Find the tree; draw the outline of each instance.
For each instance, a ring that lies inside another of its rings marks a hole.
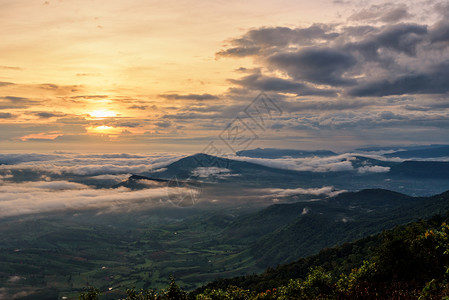
[[[97,300],[100,294],[101,294],[99,290],[99,289],[93,287],[89,287],[87,292],[84,292],[80,293],[79,298],[79,300]]]

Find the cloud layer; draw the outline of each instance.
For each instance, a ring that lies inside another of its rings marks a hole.
[[[168,194],[181,193],[186,193],[187,190],[172,189],[167,187],[146,189],[136,191],[132,191],[126,188],[106,189],[94,189],[81,184],[65,181],[57,181],[55,182],[27,182],[15,184],[9,183],[0,186],[0,217],[8,217],[20,215],[33,214],[58,211],[73,211],[97,209],[103,212],[128,211],[139,210],[156,207],[162,205],[169,205],[168,198]]]

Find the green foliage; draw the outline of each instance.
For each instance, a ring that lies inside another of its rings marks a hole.
[[[122,300],[155,300],[160,299],[159,295],[158,294],[155,290],[149,289],[151,290],[146,290],[142,289],[138,291],[134,290],[136,289],[134,288],[126,290],[127,297]]]
[[[131,288],[126,290],[127,297],[121,300],[187,300],[188,298],[187,293],[176,284],[174,276],[170,276],[170,282],[167,288],[162,290],[159,292],[153,289],[144,289],[136,290],[136,288]],[[88,291],[79,295],[79,300],[97,300],[100,293],[98,289],[90,287]]]
[[[306,298],[315,298],[321,295],[328,295],[332,294],[335,289],[334,281],[330,273],[331,272],[325,272],[322,267],[312,268],[306,279],[301,285],[301,294]]]
[[[234,286],[230,287],[225,291],[220,289],[208,290],[201,294],[196,296],[196,300],[220,300],[224,299],[245,300],[251,300],[255,299],[259,300],[264,299],[314,299],[334,294],[335,286],[331,274],[318,267],[318,268],[311,269],[307,277],[304,281],[299,279],[291,279],[287,285],[272,289],[256,294],[253,292],[239,288]]]
[[[171,276],[170,277],[170,283],[167,289],[162,291],[161,294],[161,299],[164,300],[187,300],[187,293],[182,290],[176,283],[173,275]]]
[[[375,263],[370,261],[365,260],[360,268],[353,269],[349,275],[342,273],[339,280],[338,279],[337,286],[338,290],[342,292],[355,289],[358,286],[365,282],[373,281],[378,273],[377,267]]]
[[[255,294],[249,291],[250,290],[245,290],[235,286],[230,286],[226,290],[216,289],[210,290],[206,290],[204,293],[197,295],[195,299],[200,300],[223,300],[227,299],[238,300],[246,300],[253,299],[254,295]]]
[[[99,290],[99,289],[93,287],[89,287],[87,292],[80,293],[79,298],[81,300],[97,300],[100,294],[101,294]]]

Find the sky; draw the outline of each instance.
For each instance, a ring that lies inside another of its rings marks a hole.
[[[236,1],[74,0],[0,0],[0,130],[0,152],[49,152],[59,150],[98,152],[205,152],[211,154],[228,153],[256,147],[339,150],[368,145],[405,145],[445,143],[449,140],[449,2],[435,0],[398,2],[327,0]]]

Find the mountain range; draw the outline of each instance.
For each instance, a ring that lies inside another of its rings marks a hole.
[[[124,202],[109,210],[86,208],[31,214],[17,218],[0,218],[0,287],[9,295],[15,295],[22,290],[28,290],[30,299],[51,299],[68,295],[73,299],[86,284],[118,291],[132,285],[141,288],[165,286],[168,275],[174,274],[179,284],[190,291],[217,278],[225,278],[261,272],[267,268],[297,261],[318,253],[324,248],[333,247],[365,238],[370,243],[370,237],[395,226],[444,214],[449,210],[449,162],[434,160],[415,160],[392,159],[367,153],[339,154],[320,152],[306,155],[304,151],[286,156],[287,151],[272,149],[263,155],[264,148],[256,151],[226,158],[200,154],[184,157],[165,166],[130,175],[125,180],[96,186],[97,190],[128,191],[137,193],[142,200],[133,206]],[[196,198],[192,205],[184,205],[164,199],[145,199],[145,193],[172,187],[193,189]],[[13,180],[33,178],[33,170],[11,170]],[[69,179],[80,184],[96,184],[90,176],[72,175]],[[363,256],[354,254],[353,266]],[[122,294],[116,293],[109,299],[116,299]],[[155,202],[144,207],[145,202]]]

